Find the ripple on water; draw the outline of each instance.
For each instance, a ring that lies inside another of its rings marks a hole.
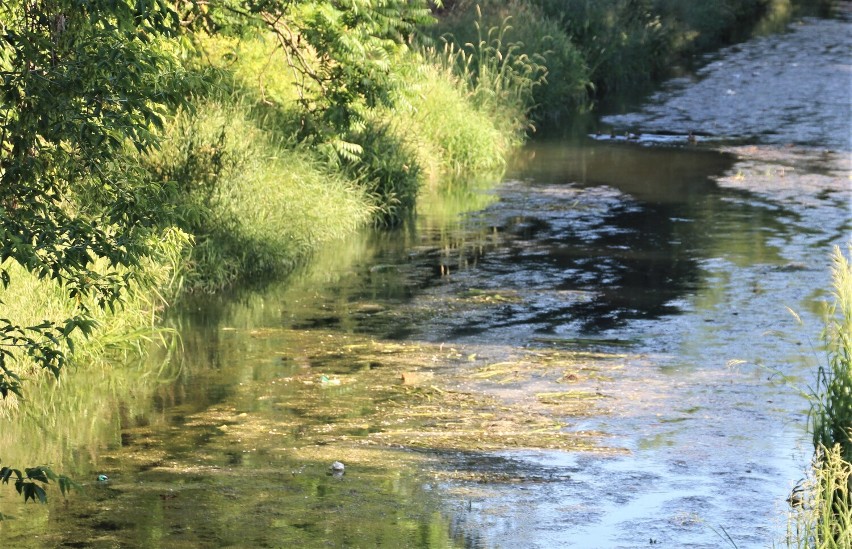
[[[788,33],[763,37],[707,56],[708,63],[696,73],[697,81],[678,79],[668,84],[637,112],[604,117],[603,121],[615,127],[627,127],[650,133],[674,133],[684,135],[691,131],[713,140],[757,140],[762,143],[785,144],[790,143],[850,151],[852,147],[850,90],[852,86],[852,65],[849,54],[852,49],[852,34],[848,21],[806,19],[792,25]]]

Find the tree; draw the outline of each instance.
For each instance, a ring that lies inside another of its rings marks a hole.
[[[434,21],[427,0],[300,0],[185,0],[182,10],[186,26],[211,32],[233,32],[252,27],[261,28],[273,34],[298,83],[299,101],[303,111],[301,138],[316,144],[332,145],[339,154],[348,160],[356,160],[361,148],[345,140],[348,136],[363,129],[366,113],[377,106],[391,106],[398,83],[394,77],[393,62],[406,48],[417,26]]]
[[[92,308],[114,308],[134,275],[133,269],[145,254],[148,240],[155,225],[151,211],[140,204],[147,199],[138,187],[137,173],[116,166],[129,143],[140,152],[156,145],[155,131],[168,107],[178,100],[175,88],[161,86],[165,77],[175,66],[173,57],[160,41],[175,35],[179,25],[172,9],[161,0],[13,0],[0,4],[0,281],[5,289],[14,288],[9,266],[13,261],[38,277],[59,283],[76,304],[75,314],[63,320],[47,320],[34,325],[20,325],[7,318],[0,318],[0,397],[22,396],[20,365],[25,358],[58,377],[72,348],[72,333],[88,334],[93,329]],[[58,479],[63,494],[70,482],[42,466],[24,469],[0,468],[0,479],[4,484],[14,477],[17,490],[26,499],[45,501],[44,483]],[[108,269],[95,269],[97,260],[106,261]]]
[[[58,377],[66,358],[61,345],[75,332],[90,332],[89,298],[100,307],[115,307],[132,274],[118,268],[135,266],[146,251],[145,241],[153,224],[148,210],[140,207],[141,198],[133,174],[117,169],[115,163],[129,142],[141,152],[157,144],[153,130],[160,126],[167,106],[175,101],[173,90],[160,86],[174,59],[156,40],[174,35],[178,23],[174,13],[163,0],[13,0],[0,6],[0,99],[0,280],[7,289],[11,282],[7,261],[14,261],[39,277],[61,283],[78,305],[78,314],[59,323],[47,321],[33,326],[21,326],[0,318],[0,396],[6,397],[10,392],[20,395],[20,378],[10,365],[23,354]],[[97,258],[106,258],[111,268],[101,273],[92,267]]]

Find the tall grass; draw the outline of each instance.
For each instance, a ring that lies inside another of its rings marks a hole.
[[[541,127],[564,127],[564,119],[589,108],[590,102],[621,95],[635,96],[650,89],[655,83],[672,74],[673,68],[691,64],[697,54],[747,37],[752,30],[770,23],[775,30],[788,21],[797,5],[830,4],[830,0],[811,2],[802,0],[561,0],[457,0],[441,13],[438,26],[429,33],[433,36],[451,35],[457,48],[477,42],[476,32],[471,30],[480,9],[485,29],[497,26],[511,15],[512,39],[519,47],[518,52],[533,57],[540,56],[548,72],[546,83],[534,90],[534,117]]]
[[[586,61],[567,33],[561,28],[558,19],[545,14],[535,1],[527,0],[511,0],[507,2],[480,0],[457,2],[450,14],[442,17],[438,25],[429,31],[435,42],[446,41],[451,45],[445,49],[443,56],[456,59],[469,75],[466,79],[476,85],[480,76],[479,65],[484,66],[480,100],[489,100],[490,89],[499,90],[503,76],[512,71],[521,77],[508,85],[510,101],[501,102],[514,106],[516,112],[530,117],[537,123],[556,121],[587,107],[590,82]]]
[[[215,291],[244,278],[271,272],[285,272],[322,243],[349,233],[369,220],[373,209],[364,190],[338,173],[332,173],[307,152],[285,146],[274,135],[259,127],[248,105],[235,98],[224,101],[213,99],[198,99],[193,112],[181,112],[167,127],[165,145],[146,159],[150,170],[163,180],[178,181],[179,192],[173,199],[181,204],[173,221],[196,238],[186,263],[188,289]]]
[[[206,55],[202,63],[212,76],[210,88],[196,97],[194,109],[178,113],[165,129],[165,146],[144,161],[157,180],[177,182],[175,223],[196,238],[187,264],[188,288],[211,292],[257,274],[289,270],[324,242],[340,237],[369,222],[393,226],[413,210],[422,181],[443,175],[502,171],[508,151],[522,141],[530,90],[543,70],[497,36],[487,36],[459,62],[458,56],[428,56],[413,54],[399,60],[395,75],[404,81],[398,108],[372,112],[366,125],[344,138],[359,148],[357,158],[342,157],[324,148],[300,145],[296,140],[299,122],[294,82],[274,44],[261,38],[240,40],[212,39],[205,42]],[[457,74],[459,66],[471,67],[474,52],[478,71]]]
[[[489,26],[483,19],[481,8],[476,5],[476,19],[472,22],[477,35],[474,40],[456,48],[453,42],[446,42],[443,59],[456,67],[462,80],[469,84],[470,96],[475,106],[507,122],[509,131],[517,134],[528,128],[527,115],[533,106],[533,90],[543,83],[547,72],[543,56],[538,53],[529,54],[522,51],[522,44],[511,39],[512,29],[512,16],[506,16],[497,25]]]
[[[810,416],[812,433],[815,446],[829,448],[839,445],[842,459],[852,463],[852,267],[838,246],[833,253],[833,303],[828,310],[824,339],[828,352],[827,365],[819,368],[815,395]],[[848,248],[852,254],[852,244]]]
[[[530,114],[535,106],[534,91],[544,83],[546,72],[543,55],[527,54],[523,45],[515,39],[511,16],[490,24],[494,19],[477,10],[473,17],[458,22],[455,28],[463,32],[458,36],[447,36],[437,40],[441,45],[422,48],[419,54],[410,56],[400,70],[404,82],[403,93],[391,119],[394,131],[413,144],[417,160],[424,169],[427,176],[444,175],[455,177],[472,175],[477,178],[502,172],[509,152],[524,142],[530,129]]]
[[[812,396],[809,423],[815,448],[813,474],[802,490],[803,499],[795,509],[790,521],[788,542],[789,546],[825,549],[852,547],[852,266],[839,247],[833,253],[833,303],[829,308],[823,337],[827,348],[827,364],[819,368],[816,387]],[[852,243],[847,249],[852,257]]]
[[[179,112],[165,125],[162,148],[142,160],[146,168],[157,181],[173,182],[177,190],[171,201],[179,205],[170,221],[194,236],[195,242],[186,261],[187,290],[217,291],[239,280],[266,274],[287,272],[325,242],[341,237],[371,221],[382,207],[400,200],[398,196],[376,196],[386,189],[376,189],[373,171],[364,176],[364,169],[355,175],[331,164],[316,151],[299,145],[296,139],[299,122],[296,88],[282,55],[273,42],[261,36],[240,39],[215,38],[203,41],[204,57],[194,60],[196,72],[203,74],[209,85],[194,97],[192,108]]]
[[[820,446],[815,455],[812,466],[812,475],[801,487],[794,509],[788,522],[788,547],[795,547],[805,549],[847,549],[852,546],[852,504],[850,504],[850,486],[852,486],[852,469],[849,462],[842,458],[840,445],[828,449]]]
[[[504,169],[506,154],[517,141],[515,134],[501,131],[498,120],[476,107],[469,99],[468,84],[457,75],[452,65],[444,62],[446,58],[436,51],[424,53],[424,58],[412,58],[405,68],[404,76],[406,83],[404,95],[391,121],[394,132],[410,142],[415,153],[414,161],[423,167],[425,179],[433,181],[449,176],[458,176],[464,174],[499,173]]]

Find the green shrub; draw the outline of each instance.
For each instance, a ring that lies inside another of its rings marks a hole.
[[[667,22],[679,39],[676,53],[681,57],[731,43],[741,38],[758,19],[767,12],[770,4],[788,4],[788,2],[773,2],[773,0],[713,0],[702,2],[692,2],[688,0],[658,0],[656,9],[665,17]]]
[[[595,84],[598,95],[629,89],[633,90],[645,88],[669,68],[671,61],[671,41],[670,30],[651,0],[538,0],[545,14],[556,19],[563,31],[581,51],[589,68],[589,77]]]
[[[354,179],[373,201],[376,213],[373,220],[379,225],[398,225],[407,214],[413,212],[422,179],[420,166],[416,162],[416,155],[409,144],[400,137],[394,134],[390,126],[383,122],[374,122],[353,140],[361,147],[361,155],[347,164],[348,168]]]

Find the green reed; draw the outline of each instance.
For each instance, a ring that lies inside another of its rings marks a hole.
[[[825,330],[823,336],[827,349],[828,357],[827,364],[819,368],[815,393],[810,416],[810,425],[815,446],[830,448],[839,445],[842,458],[848,462],[852,461],[852,268],[849,261],[837,247],[833,255],[833,302],[828,311]]]
[[[852,453],[852,265],[838,246],[832,256],[833,302],[828,308],[823,338],[827,352],[827,363],[819,368],[816,385],[810,396],[811,402],[809,425],[815,448],[812,475],[792,499],[794,509],[789,524],[788,546],[822,549],[847,548],[852,547]],[[852,243],[847,248],[852,256]]]

